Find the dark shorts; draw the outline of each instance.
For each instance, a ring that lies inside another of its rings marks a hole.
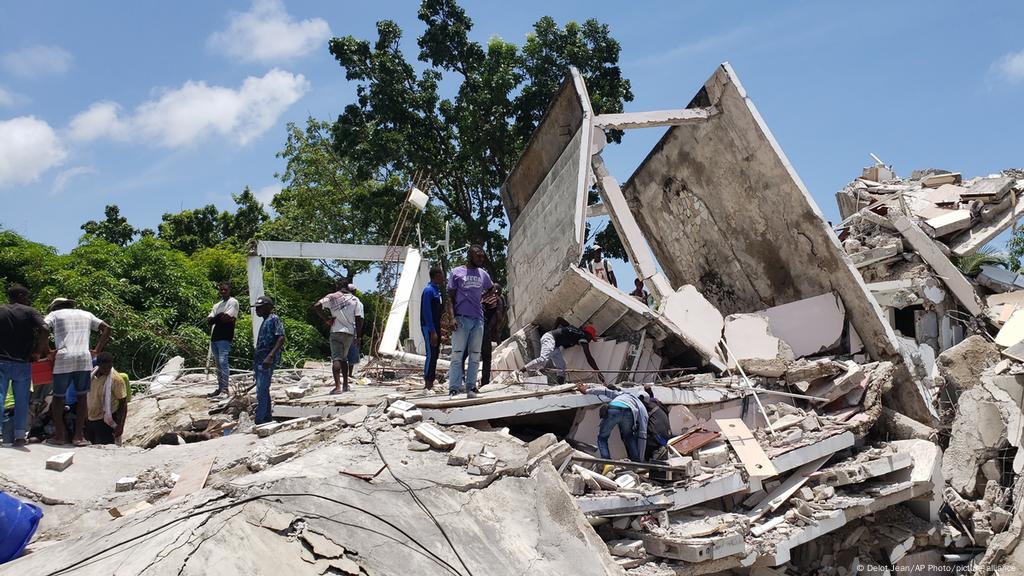
[[[84,434],[87,440],[94,444],[115,444],[114,429],[102,420],[88,420],[84,428]]]
[[[89,391],[91,383],[91,375],[90,371],[79,371],[67,373],[57,373],[53,374],[53,396],[58,397],[64,397],[69,387],[73,385],[77,394],[80,395]]]

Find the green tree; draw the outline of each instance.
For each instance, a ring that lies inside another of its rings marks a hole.
[[[235,213],[230,218],[227,232],[230,238],[240,247],[244,247],[252,240],[258,237],[261,230],[270,219],[262,204],[251,191],[247,185],[240,194],[233,194],[232,197],[237,207]]]
[[[426,66],[419,74],[399,49],[402,33],[396,22],[385,20],[377,24],[378,37],[373,43],[350,36],[330,40],[330,51],[345,70],[347,79],[357,82],[357,102],[347,105],[332,129],[337,154],[351,161],[358,179],[383,181],[396,175],[405,181],[426,175],[433,184],[429,192],[460,225],[456,241],[468,240],[485,243],[497,270],[503,269],[505,240],[502,230],[506,225],[498,191],[571,64],[578,66],[588,82],[592,103],[598,113],[620,112],[623,102],[633,99],[628,80],[623,79],[618,65],[619,45],[610,35],[608,27],[590,19],[582,25],[570,22],[560,29],[550,17],[539,20],[521,53],[517,46],[494,37],[485,46],[470,39],[472,21],[454,0],[423,0],[418,16],[427,27],[418,39],[418,60]],[[440,85],[456,85],[452,98],[441,97]]]
[[[105,219],[101,221],[89,221],[82,225],[81,229],[88,235],[96,236],[119,246],[127,246],[139,232],[129,224],[127,219],[121,215],[118,205],[107,205],[104,211]]]
[[[176,214],[166,213],[162,216],[162,221],[158,227],[159,238],[167,242],[170,246],[187,254],[191,254],[202,248],[208,248],[216,246],[227,237],[226,233],[230,228],[230,215],[225,212],[221,214],[214,205],[210,204],[198,209],[184,210]]]

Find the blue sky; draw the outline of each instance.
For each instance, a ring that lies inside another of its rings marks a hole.
[[[415,2],[268,1],[188,2],[6,2],[0,9],[0,225],[65,251],[76,244],[83,221],[102,218],[104,204],[118,204],[135,227],[156,227],[162,214],[211,203],[230,208],[230,195],[248,185],[265,199],[274,192],[286,122],[303,122],[308,115],[333,119],[354,97],[354,89],[326,49],[330,36],[374,37],[376,20],[395,19],[404,29],[406,53],[413,58],[419,31]],[[626,110],[648,110],[683,106],[720,62],[730,61],[768,124],[828,219],[838,217],[832,194],[859,173],[873,151],[905,176],[915,168],[942,167],[973,177],[1024,164],[1024,36],[1020,35],[1024,4],[1007,2],[971,3],[937,1],[836,3],[647,2],[622,9],[622,2],[463,3],[475,24],[473,36],[482,42],[494,35],[520,43],[539,16],[552,15],[559,23],[595,17],[609,25],[622,46],[621,64],[636,97]],[[604,153],[612,171],[624,181],[662,132],[631,132],[622,146]]]

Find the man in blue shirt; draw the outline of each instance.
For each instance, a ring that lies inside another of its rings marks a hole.
[[[421,296],[420,311],[420,319],[421,329],[427,349],[427,356],[424,368],[424,384],[426,390],[432,390],[436,379],[436,368],[440,347],[440,338],[442,307],[442,299],[441,286],[444,282],[444,275],[442,269],[436,265],[430,268],[430,282],[424,289]]]
[[[264,319],[258,332],[254,356],[254,377],[257,395],[257,406],[255,420],[257,425],[272,421],[272,411],[270,393],[270,388],[273,371],[279,363],[285,339],[285,332],[283,323],[278,315],[272,313],[274,303],[270,297],[261,296],[256,299],[254,306],[257,315]]]
[[[642,462],[647,442],[648,412],[643,400],[647,398],[644,392],[633,393],[613,386],[605,387],[596,386],[592,387],[584,383],[578,383],[577,388],[581,393],[595,395],[608,404],[601,411],[602,416],[597,440],[600,456],[604,459],[610,459],[608,440],[613,429],[618,427],[621,438],[631,461]]]

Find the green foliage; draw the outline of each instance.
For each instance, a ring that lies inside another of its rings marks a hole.
[[[139,232],[129,224],[127,219],[121,215],[118,205],[106,205],[105,210],[105,219],[99,222],[90,220],[80,227],[88,235],[94,236],[120,246],[126,246]]]
[[[632,100],[631,88],[618,67],[619,47],[606,26],[590,19],[582,25],[571,22],[561,28],[548,16],[538,21],[521,52],[517,46],[494,37],[484,46],[468,38],[473,22],[454,0],[423,0],[418,15],[426,28],[417,41],[421,66],[414,67],[399,50],[402,30],[391,20],[377,22],[377,39],[373,42],[349,36],[330,40],[330,51],[345,70],[347,79],[357,82],[357,102],[347,105],[332,129],[337,155],[351,162],[356,179],[384,181],[396,175],[404,181],[426,174],[434,184],[429,193],[461,226],[454,245],[467,241],[483,243],[500,277],[504,267],[505,238],[502,230],[506,225],[498,190],[519,156],[570,65],[576,65],[587,80],[592,102],[598,113],[622,111],[622,102]],[[453,97],[441,97],[441,84],[456,86]]]
[[[236,212],[220,211],[212,204],[197,209],[187,210],[177,213],[165,213],[158,227],[158,235],[173,248],[190,255],[205,248],[211,248],[227,243],[239,249],[243,248],[253,239],[257,237],[261,227],[269,220],[269,216],[249,188],[245,187],[241,194],[231,195],[237,206]]]
[[[974,253],[963,256],[953,256],[952,260],[955,266],[966,276],[973,277],[980,273],[982,266],[999,266],[1007,268],[1011,267],[1011,261],[1015,256],[1008,255],[997,251],[994,248],[986,247]],[[1020,266],[1014,266],[1015,269]]]

